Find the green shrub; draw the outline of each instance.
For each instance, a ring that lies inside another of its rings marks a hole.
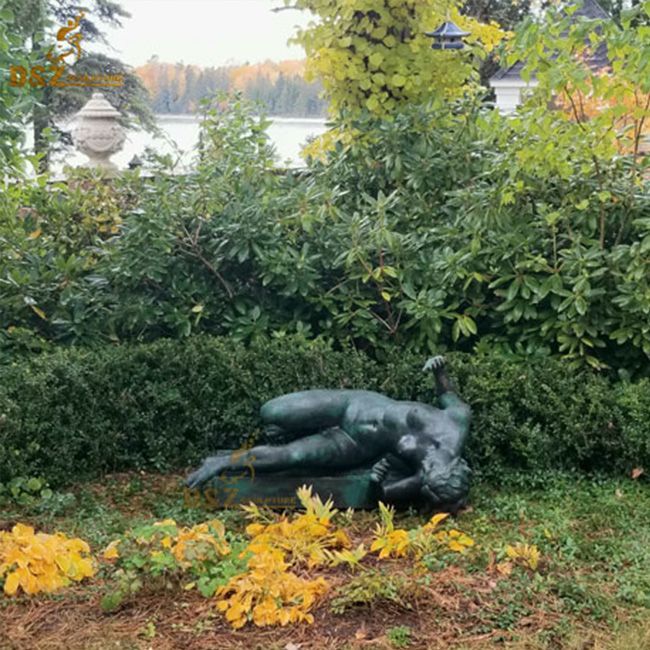
[[[246,102],[206,110],[200,160],[193,172],[175,176],[161,171],[147,180],[128,173],[106,185],[84,174],[65,184],[21,184],[0,193],[0,364],[18,354],[38,353],[60,345],[95,346],[107,343],[136,343],[201,334],[246,340],[298,333],[369,351],[379,358],[394,346],[422,354],[449,349],[553,354],[567,358],[577,366],[623,368],[636,377],[650,374],[649,286],[646,262],[650,245],[650,193],[641,169],[622,156],[595,160],[571,123],[542,104],[543,121],[533,113],[514,122],[475,104],[407,107],[390,121],[361,115],[353,124],[361,136],[330,153],[327,164],[313,162],[308,175],[279,175],[272,169],[268,136]],[[552,145],[560,135],[564,144],[561,169],[539,163],[549,157],[538,141],[542,134]]]
[[[73,348],[0,367],[0,484],[19,476],[40,476],[54,486],[111,472],[143,468],[160,470],[185,468],[215,449],[236,447],[261,432],[258,411],[263,402],[285,392],[316,387],[366,388],[381,391],[397,399],[433,400],[433,378],[421,374],[422,356],[396,351],[380,362],[352,350],[335,352],[324,345],[286,338],[245,346],[232,340],[199,336],[181,342],[164,340],[150,344],[108,347],[93,351]],[[467,454],[476,471],[497,478],[505,467],[530,471],[552,469],[621,472],[650,462],[650,437],[646,428],[650,417],[650,382],[612,384],[608,379],[587,370],[575,371],[556,359],[542,359],[525,364],[491,355],[454,354],[449,355],[450,366],[462,393],[474,410],[473,431]]]

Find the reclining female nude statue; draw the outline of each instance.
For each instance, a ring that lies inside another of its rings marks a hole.
[[[296,469],[339,474],[360,467],[372,465],[372,479],[376,483],[381,500],[396,503],[423,503],[434,508],[455,511],[464,505],[469,488],[470,469],[460,456],[468,433],[471,415],[470,408],[456,393],[446,372],[444,358],[440,356],[428,359],[423,370],[433,370],[440,408],[416,402],[397,401],[375,392],[360,390],[310,390],[283,395],[264,404],[261,409],[261,417],[271,435],[292,439],[288,444],[256,446],[241,453],[209,457],[186,481],[190,488],[200,486],[222,473],[248,467],[256,472],[267,473]]]

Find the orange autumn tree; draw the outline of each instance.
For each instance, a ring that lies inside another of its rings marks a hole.
[[[631,153],[636,157],[644,151],[644,140],[650,133],[650,92],[645,92],[634,86],[627,80],[608,73],[601,73],[586,92],[577,88],[567,90],[560,95],[561,104],[577,122],[582,122],[595,119],[604,114],[611,125],[611,133],[614,137],[614,142],[620,153]]]

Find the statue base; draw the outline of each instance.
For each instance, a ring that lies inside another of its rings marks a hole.
[[[370,469],[363,468],[336,475],[314,476],[313,472],[304,475],[294,472],[279,472],[271,474],[224,474],[208,483],[202,490],[186,490],[186,500],[190,500],[192,505],[218,509],[236,507],[253,503],[258,506],[276,509],[292,509],[302,507],[295,493],[302,486],[312,486],[312,493],[319,496],[323,502],[331,498],[338,509],[376,509],[379,498],[379,488],[370,478]]]

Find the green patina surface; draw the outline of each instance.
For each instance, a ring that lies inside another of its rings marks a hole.
[[[282,444],[268,444],[218,454],[205,459],[204,464],[188,477],[187,486],[191,489],[210,486],[207,497],[217,508],[249,501],[269,506],[290,499],[300,485],[311,484],[321,497],[331,496],[338,505],[357,508],[372,508],[379,499],[397,505],[426,504],[427,508],[455,512],[465,504],[469,486],[470,471],[462,456],[470,425],[471,409],[459,396],[446,373],[444,357],[438,356],[427,360],[423,370],[434,372],[439,406],[415,402],[395,400],[374,391],[313,389],[286,394],[266,402],[259,412],[270,442],[286,441]]]

